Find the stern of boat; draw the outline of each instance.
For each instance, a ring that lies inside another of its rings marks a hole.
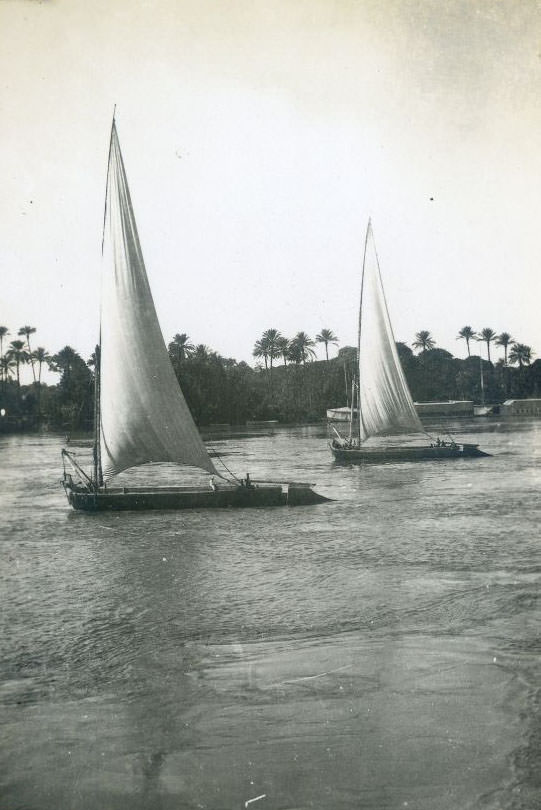
[[[313,490],[309,484],[301,484],[289,483],[287,490],[287,503],[289,506],[308,505],[312,505],[329,501],[330,499],[323,496]]]
[[[491,454],[481,450],[477,444],[462,444],[462,455],[465,457],[490,457]]]

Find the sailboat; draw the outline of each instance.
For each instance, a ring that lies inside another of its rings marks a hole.
[[[161,332],[146,272],[115,123],[113,118],[109,152],[102,251],[103,261],[100,329],[100,341],[96,350],[93,469],[87,472],[72,451],[63,450],[64,472],[63,484],[69,502],[75,509],[84,511],[274,506],[318,503],[327,499],[314,492],[311,484],[251,481],[248,474],[245,479],[227,478],[218,471],[198,431],[172,367]],[[209,474],[208,486],[155,486],[121,487],[110,483],[121,472],[143,465],[173,463],[183,468],[197,468]]]
[[[337,461],[359,462],[368,461],[429,459],[487,456],[476,444],[430,437],[425,431],[418,415],[399,359],[383,288],[371,222],[369,220],[365,241],[358,329],[358,431],[355,437],[350,429],[350,436],[342,436],[336,428],[332,428],[333,437],[329,442],[332,453]]]

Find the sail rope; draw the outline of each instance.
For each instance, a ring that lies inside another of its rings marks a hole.
[[[448,428],[443,428],[442,433],[447,436],[448,436],[452,444],[457,444],[457,441],[455,437]],[[423,432],[431,441],[435,442],[440,438],[435,438],[432,434],[425,430]]]
[[[219,461],[235,482],[240,485],[242,480],[236,476],[229,468],[225,463],[221,457],[221,455],[208,441],[204,443],[212,452],[215,459]],[[230,481],[231,483],[234,481]],[[227,480],[227,478],[224,479]]]
[[[87,485],[88,485],[92,488],[94,485],[94,483],[90,477],[86,473],[74,458],[75,454],[64,449],[62,449],[62,456],[63,470],[64,480],[66,477],[66,469],[65,460],[67,459],[70,464],[82,481],[86,481]]]

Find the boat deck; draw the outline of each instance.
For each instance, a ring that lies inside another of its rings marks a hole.
[[[95,492],[84,488],[66,484],[65,488],[69,503],[77,510],[89,512],[108,511],[227,508],[248,508],[259,507],[311,505],[329,500],[315,492],[308,486],[290,484],[284,489],[282,485],[239,487],[224,485],[214,490],[190,486],[157,488],[143,487],[122,487],[102,488]]]
[[[336,461],[355,463],[359,462],[406,461],[459,458],[473,458],[490,455],[479,449],[478,445],[465,443],[447,444],[443,446],[431,445],[393,445],[383,446],[339,447],[331,443],[331,450]]]

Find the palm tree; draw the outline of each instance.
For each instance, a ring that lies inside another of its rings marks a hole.
[[[41,384],[42,363],[48,363],[52,358],[43,347],[37,347],[32,354],[33,358],[38,364],[37,393],[37,405],[38,421],[40,417]]]
[[[326,357],[327,363],[329,359],[328,356],[328,344],[338,345],[338,339],[330,329],[322,329],[320,334],[316,335],[316,342],[320,343],[324,343],[325,347]]]
[[[9,332],[8,328],[4,326],[0,326],[0,359],[4,358],[3,357],[3,338],[9,334]]]
[[[303,392],[308,395],[308,407],[311,413],[312,407],[312,387],[309,380],[306,379],[306,361],[311,360],[315,357],[314,342],[304,331],[299,331],[290,342],[288,355],[290,360],[298,367],[302,362],[302,373],[299,377],[300,368],[296,374],[297,380],[297,389],[296,394],[297,406],[300,407],[301,395]]]
[[[67,345],[51,358],[51,365],[55,371],[59,371],[64,372],[66,385],[68,384],[70,379],[71,373],[73,369],[75,361],[78,355],[74,349],[68,345]]]
[[[15,361],[9,356],[7,355],[0,358],[0,374],[2,381],[2,390],[5,390],[6,384],[15,367]]]
[[[19,340],[15,340],[10,342],[10,348],[5,355],[14,361],[16,367],[17,387],[20,392],[20,365],[26,363],[28,359],[28,354],[25,350],[24,346],[25,346],[24,342]]]
[[[307,360],[312,360],[315,356],[315,352],[312,347],[316,344],[314,342],[304,331],[300,331],[291,341],[290,357],[292,356],[295,362],[301,362],[304,366]]]
[[[464,326],[458,333],[457,339],[465,339],[467,345],[468,357],[470,357],[470,340],[475,338],[476,334],[474,330],[473,330],[471,326]]]
[[[288,356],[288,360],[298,366],[302,361],[302,357],[301,352],[297,343],[293,339],[289,341]]]
[[[170,354],[174,355],[179,362],[183,362],[187,358],[193,355],[195,349],[194,345],[190,343],[190,337],[185,333],[177,334],[174,335],[172,342],[171,342],[168,347]]]
[[[18,334],[20,336],[25,336],[26,338],[28,353],[27,351],[28,357],[31,363],[34,383],[36,381],[34,365],[34,360],[32,354],[32,350],[30,344],[30,335],[36,332],[36,328],[26,325],[19,329]]]
[[[252,353],[254,357],[259,358],[263,357],[265,364],[265,368],[268,372],[268,358],[269,354],[268,349],[268,345],[264,338],[263,338],[255,342]]]
[[[518,363],[520,369],[525,365],[529,365],[531,361],[531,357],[533,353],[531,347],[524,344],[513,343],[509,354],[509,362],[513,364]]]
[[[433,349],[436,344],[429,331],[425,330],[420,330],[415,336],[416,340],[412,344],[413,347],[421,350],[423,353],[429,350]]]
[[[48,363],[52,358],[43,347],[37,347],[32,354],[33,354],[33,358],[38,364],[38,375],[37,382],[40,383],[41,379],[42,367],[43,363]]]
[[[284,336],[280,335],[276,341],[276,346],[279,352],[279,354],[282,358],[286,367],[287,367],[287,360],[289,355],[290,343],[289,339]]]
[[[497,336],[495,332],[490,328],[483,328],[480,332],[476,337],[476,340],[480,342],[486,342],[487,346],[487,353],[488,361],[491,362],[490,353],[490,343],[495,340]]]
[[[194,349],[192,356],[195,359],[199,361],[205,361],[209,360],[213,353],[211,349],[207,345],[203,344],[198,344]]]
[[[496,337],[496,345],[503,346],[504,348],[504,365],[507,366],[508,362],[508,346],[515,341],[508,332],[503,332]]]
[[[270,365],[270,376],[272,377],[273,360],[280,356],[281,352],[277,344],[277,343],[282,336],[279,331],[273,328],[263,331],[262,340],[267,348]]]

